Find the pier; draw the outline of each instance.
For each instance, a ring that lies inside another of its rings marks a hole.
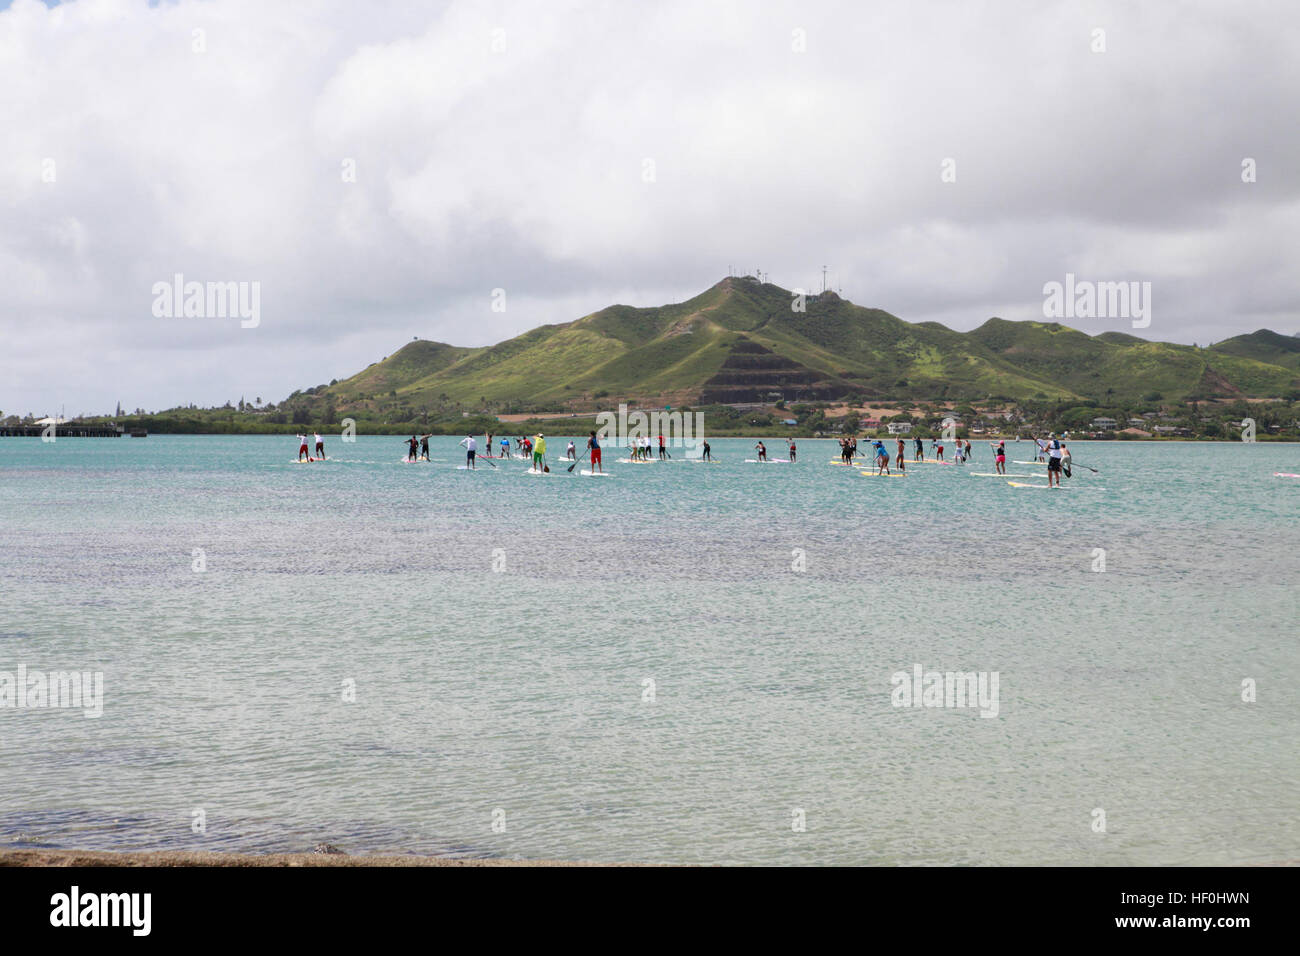
[[[52,426],[51,434],[58,438],[72,437],[109,438],[121,437],[125,431],[124,426],[83,424],[72,422]],[[28,437],[41,438],[51,426],[30,424],[26,425],[18,425],[0,424],[0,437]]]

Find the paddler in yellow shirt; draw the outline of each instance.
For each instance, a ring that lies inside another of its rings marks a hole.
[[[545,464],[544,458],[546,447],[545,439],[543,434],[538,433],[533,448],[533,469],[536,471],[549,471],[549,469]]]

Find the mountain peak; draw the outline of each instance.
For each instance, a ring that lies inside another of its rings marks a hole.
[[[327,390],[341,411],[395,422],[452,408],[503,411],[586,411],[621,402],[651,407],[775,401],[985,399],[1030,400],[1048,397],[1119,401],[1158,391],[1172,400],[1191,394],[1283,395],[1300,387],[1300,354],[1296,341],[1264,330],[1218,344],[1205,356],[1187,346],[1155,343],[1118,333],[1093,336],[1050,321],[1012,322],[994,316],[972,332],[958,332],[936,322],[909,323],[882,310],[857,306],[832,290],[796,294],[754,275],[729,275],[686,301],[654,307],[612,305],[574,321],[543,325],[487,348],[461,348],[423,340],[410,342],[383,361]]]

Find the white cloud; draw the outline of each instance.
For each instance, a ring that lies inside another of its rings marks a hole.
[[[353,372],[416,336],[479,345],[622,300],[647,306],[692,296],[735,266],[763,268],[785,286],[815,286],[823,263],[849,298],[918,321],[933,319],[969,329],[993,314],[1022,319],[1041,314],[1041,284],[1066,273],[1151,280],[1158,291],[1152,337],[1202,342],[1267,325],[1297,331],[1297,278],[1285,258],[1300,238],[1293,51],[1300,17],[1284,4],[1213,5],[884,3],[383,3],[266,4],[252,0],[164,3],[81,0],[53,8],[23,0],[0,12],[0,329],[0,408],[174,404],[260,394],[267,399]],[[149,311],[151,284],[178,271],[193,279],[261,281],[264,319],[256,331],[213,320],[156,320]],[[509,312],[489,311],[492,288],[508,289]],[[1255,157],[1260,181],[1241,183],[1240,161]],[[1106,29],[1107,53],[1090,53],[1091,30]],[[940,182],[940,162],[956,159],[957,182]],[[792,50],[792,30],[806,31],[806,53]],[[43,160],[55,161],[56,182],[42,182]],[[340,176],[343,160],[355,160],[356,183]]]

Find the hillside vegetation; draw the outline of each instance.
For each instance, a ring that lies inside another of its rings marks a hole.
[[[1290,396],[1300,390],[1300,340],[1264,330],[1204,348],[1148,341],[1120,331],[1091,336],[1057,323],[993,319],[965,334],[932,322],[912,324],[881,310],[856,305],[831,292],[807,297],[804,311],[793,311],[791,291],[747,277],[729,277],[686,302],[651,308],[614,305],[568,323],[544,325],[491,347],[465,348],[417,339],[348,379],[289,397],[289,406],[306,404],[312,421],[324,409],[359,419],[401,421],[459,413],[515,413],[584,411],[625,402],[655,406],[789,401],[1032,401],[1126,403],[1158,395],[1167,402]]]

